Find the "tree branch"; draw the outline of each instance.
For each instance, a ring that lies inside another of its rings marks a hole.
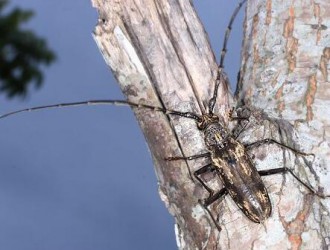
[[[128,100],[138,103],[144,103],[173,110],[198,113],[205,112],[213,88],[217,70],[217,65],[204,30],[192,6],[190,1],[101,1],[93,0],[93,6],[99,11],[99,21],[94,33],[94,37],[105,60],[112,70]],[[200,160],[196,161],[167,161],[163,159],[170,156],[195,155],[205,151],[201,134],[197,131],[196,124],[194,120],[173,116],[169,117],[159,112],[153,112],[141,109],[133,109],[140,124],[151,152],[159,182],[159,189],[161,197],[165,202],[171,214],[175,216],[178,239],[182,249],[186,246],[201,248],[204,241],[209,238],[215,238],[216,233],[210,233],[210,220],[203,208],[199,204],[197,200],[206,196],[203,189],[191,177],[189,172],[197,169],[206,163]],[[221,107],[224,111],[228,106],[229,97],[221,86],[216,111]]]
[[[248,141],[269,137],[280,140],[289,145],[316,154],[318,159],[314,162],[308,158],[295,158],[294,155],[273,146],[266,146],[255,151],[258,170],[286,166],[295,169],[299,166],[298,174],[302,179],[310,181],[314,187],[320,185],[326,187],[325,192],[329,189],[321,169],[327,167],[326,160],[329,153],[325,130],[329,116],[321,118],[322,106],[313,107],[326,91],[317,87],[321,79],[326,86],[325,76],[329,56],[327,50],[312,52],[300,50],[309,46],[300,47],[303,40],[297,37],[296,26],[310,28],[310,35],[314,34],[314,40],[305,38],[306,45],[313,41],[318,42],[318,51],[321,44],[326,44],[326,36],[322,30],[322,23],[318,23],[328,4],[324,3],[315,4],[313,13],[310,7],[302,12],[297,2],[293,7],[268,1],[252,1],[248,3],[240,86],[238,93],[239,102],[266,110],[272,117],[271,119],[258,109],[254,110],[249,127],[240,139]],[[150,148],[159,182],[159,189],[161,197],[176,220],[176,232],[179,249],[242,249],[269,247],[285,249],[290,246],[294,249],[311,244],[318,249],[324,248],[328,242],[326,238],[329,234],[329,207],[326,200],[321,200],[310,194],[289,175],[266,177],[265,182],[271,197],[273,208],[272,215],[262,226],[251,222],[240,212],[230,197],[212,208],[212,212],[219,215],[219,222],[224,229],[220,232],[216,229],[206,212],[198,203],[199,199],[206,198],[207,192],[188,174],[207,163],[208,159],[192,161],[165,161],[164,157],[184,155],[189,156],[206,152],[203,140],[196,127],[195,121],[188,119],[142,109],[133,109]],[[190,2],[182,0],[140,0],[106,1],[92,0],[93,6],[99,11],[99,20],[94,33],[94,37],[105,60],[112,70],[128,100],[173,110],[200,114],[206,111],[216,76],[217,66],[205,32]],[[232,101],[225,84],[221,84],[215,113],[225,116]],[[302,19],[310,13],[310,20],[303,24]],[[219,188],[219,184],[209,176],[213,186]],[[314,23],[318,25],[320,31],[312,28]],[[315,62],[308,63],[311,54]],[[303,28],[299,33],[304,38]],[[285,99],[291,96],[291,101]]]

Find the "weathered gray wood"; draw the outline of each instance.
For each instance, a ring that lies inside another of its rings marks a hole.
[[[99,12],[99,22],[94,33],[94,37],[106,62],[110,66],[124,93],[130,101],[145,103],[174,110],[189,111],[200,113],[204,110],[213,87],[217,66],[207,38],[193,7],[189,1],[154,1],[150,0],[140,1],[100,1],[94,0],[93,4]],[[165,157],[181,155],[195,155],[205,150],[194,121],[188,119],[175,117],[168,117],[160,113],[151,112],[146,110],[134,110],[147,141],[152,154],[156,171],[159,181],[159,188],[161,196],[171,212],[176,218],[178,238],[182,248],[193,247],[200,249],[209,237],[216,239],[217,232],[211,232],[209,219],[206,213],[198,203],[198,199],[206,195],[201,187],[191,180],[186,162],[182,161],[172,162],[163,161]],[[188,162],[191,171],[201,166],[203,160]],[[228,104],[228,97],[221,88],[219,95],[224,97],[222,102],[224,110]]]
[[[328,49],[323,48],[329,43],[328,32],[321,24],[329,27],[326,9],[330,7],[325,0],[311,6],[310,1],[300,1],[295,4],[260,0],[248,2],[243,54],[241,89],[238,95],[239,100],[267,111],[273,118],[272,122],[263,121],[264,115],[257,110],[246,133],[242,135],[242,140],[251,141],[270,136],[280,139],[305,151],[316,153],[317,159],[306,167],[303,158],[298,158],[273,146],[265,146],[261,149],[253,151],[259,169],[287,166],[295,168],[304,180],[308,179],[314,187],[322,185],[329,194],[329,179],[325,178],[329,153],[327,140],[328,116],[321,101],[326,102]],[[262,226],[251,222],[239,211],[231,199],[226,199],[219,206],[215,206],[215,213],[220,213],[220,223],[224,230],[219,234],[206,213],[198,203],[198,199],[207,195],[200,185],[190,178],[188,168],[192,171],[203,165],[204,160],[170,162],[164,161],[165,157],[183,154],[187,156],[204,152],[204,145],[193,121],[184,118],[168,117],[162,114],[139,109],[134,110],[152,153],[159,182],[160,195],[176,220],[176,231],[179,248],[184,249],[286,249],[298,249],[300,245],[308,249],[325,249],[329,241],[329,200],[321,200],[311,195],[289,175],[265,177],[274,209],[271,217]],[[201,112],[205,110],[213,88],[216,71],[216,63],[204,30],[190,2],[185,0],[142,0],[138,1],[92,0],[93,6],[99,11],[99,21],[94,33],[94,37],[106,62],[111,68],[127,98],[131,101],[144,103],[175,110]],[[221,87],[216,112],[225,115],[232,97]]]

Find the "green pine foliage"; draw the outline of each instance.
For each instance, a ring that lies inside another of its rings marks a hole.
[[[21,28],[21,25],[29,20],[34,15],[32,11],[15,8],[9,12],[5,13],[4,9],[7,4],[7,0],[0,0],[0,91],[5,93],[10,98],[17,96],[26,96],[29,85],[33,84],[37,87],[42,86],[43,76],[41,69],[41,65],[50,65],[55,59],[55,54],[48,47],[45,39],[38,37],[33,31]]]

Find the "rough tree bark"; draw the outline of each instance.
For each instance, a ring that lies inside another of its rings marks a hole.
[[[239,90],[237,94],[238,103],[255,107],[249,126],[241,139],[250,142],[258,139],[271,137],[304,151],[314,153],[317,157],[300,157],[271,145],[261,147],[253,151],[258,169],[266,169],[286,166],[291,168],[305,181],[326,194],[330,193],[330,183],[327,177],[329,153],[328,132],[330,117],[326,108],[328,80],[327,69],[330,56],[329,39],[330,5],[326,0],[315,2],[310,0],[294,1],[261,1],[248,1]],[[206,212],[198,203],[198,199],[206,197],[207,193],[189,174],[205,164],[207,160],[167,162],[163,159],[168,156],[193,155],[206,151],[201,135],[197,130],[195,122],[191,120],[142,109],[133,109],[143,131],[152,154],[159,183],[160,196],[176,220],[176,232],[179,249],[325,249],[329,248],[330,234],[329,199],[321,199],[311,194],[290,175],[269,176],[264,178],[269,191],[273,207],[272,215],[262,226],[251,222],[240,212],[229,197],[212,207],[213,214],[219,214],[219,222],[224,230],[218,232]],[[93,6],[98,10],[99,20],[94,33],[94,37],[106,62],[111,68],[128,100],[179,111],[205,112],[214,84],[217,66],[206,35],[190,1],[184,0],[107,0],[92,0]],[[230,106],[235,104],[227,89],[222,84],[217,102],[216,113],[226,116]],[[220,184],[215,182],[213,176],[209,176],[210,184],[217,189]]]

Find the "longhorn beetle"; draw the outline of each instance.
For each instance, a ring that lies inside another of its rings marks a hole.
[[[270,138],[257,141],[246,145],[238,141],[238,137],[244,129],[246,125],[240,126],[242,121],[248,122],[249,117],[237,112],[237,116],[230,115],[230,119],[239,123],[232,133],[227,127],[222,116],[214,114],[214,109],[216,102],[220,84],[227,81],[224,72],[224,61],[226,53],[228,40],[234,20],[240,9],[247,0],[242,0],[234,11],[227,28],[224,40],[213,93],[208,103],[208,112],[200,115],[192,112],[184,112],[157,107],[149,105],[120,100],[98,100],[70,103],[66,103],[30,108],[16,111],[2,115],[0,119],[22,112],[33,111],[42,109],[84,105],[87,104],[105,104],[122,105],[162,112],[168,115],[173,115],[195,120],[197,125],[198,130],[202,131],[207,152],[197,155],[185,157],[170,157],[164,158],[168,161],[185,160],[191,160],[206,157],[211,157],[211,163],[200,168],[194,172],[194,176],[209,193],[209,197],[205,201],[200,201],[219,230],[222,229],[210,211],[209,206],[216,201],[228,194],[248,219],[256,223],[261,223],[271,215],[272,206],[265,186],[260,177],[270,175],[289,172],[294,178],[314,194],[322,198],[329,197],[315,190],[310,186],[299,179],[297,175],[290,169],[286,167],[258,171],[252,162],[251,158],[247,152],[253,148],[261,146],[265,144],[274,144],[284,149],[290,150],[296,154],[303,156],[307,156],[311,155],[297,150]],[[215,193],[205,182],[200,176],[211,171],[216,171],[222,181],[224,187]]]

